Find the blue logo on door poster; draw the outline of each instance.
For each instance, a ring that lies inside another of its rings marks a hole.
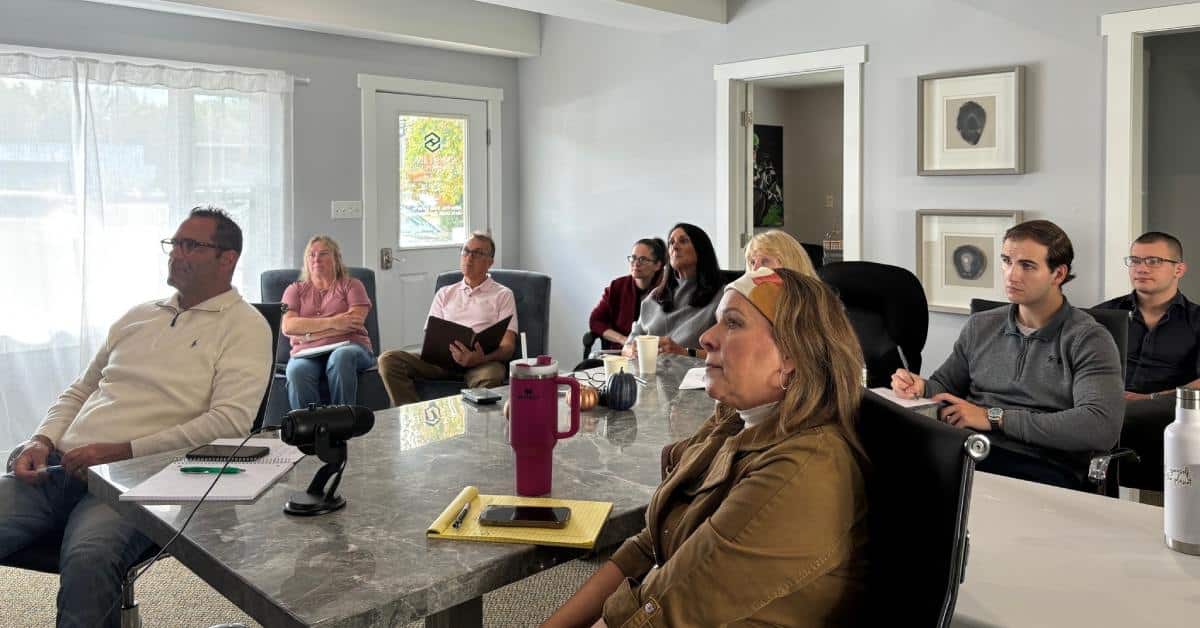
[[[442,139],[438,134],[431,132],[424,136],[424,145],[427,150],[431,152],[437,152],[441,147],[442,143]]]

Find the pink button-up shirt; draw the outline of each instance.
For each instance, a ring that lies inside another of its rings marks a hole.
[[[507,329],[515,334],[518,329],[518,324],[514,296],[511,290],[493,280],[489,275],[479,286],[472,288],[467,285],[465,279],[459,282],[442,288],[435,295],[429,312],[429,316],[434,316],[472,328],[476,332],[482,331],[506,317],[511,316]]]

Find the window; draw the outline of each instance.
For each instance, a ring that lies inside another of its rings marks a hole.
[[[136,303],[167,297],[166,259],[159,246],[195,205],[213,205],[227,209],[243,230],[245,243],[234,283],[247,300],[258,299],[258,275],[264,270],[291,264],[291,77],[281,72],[190,65],[164,61],[115,58],[47,50],[0,48],[0,265],[9,270],[8,304],[0,313],[0,450],[28,437],[58,393],[85,369],[115,320]]]

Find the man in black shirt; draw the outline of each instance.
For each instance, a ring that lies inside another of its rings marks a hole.
[[[1098,308],[1126,310],[1130,312],[1127,362],[1125,376],[1125,399],[1130,400],[1150,399],[1160,396],[1173,396],[1175,387],[1200,383],[1200,307],[1186,298],[1179,290],[1179,281],[1187,269],[1179,240],[1163,232],[1148,232],[1134,241],[1129,256],[1125,258],[1133,288],[1131,293],[1100,304]]]
[[[1174,389],[1179,386],[1200,384],[1200,307],[1186,298],[1179,289],[1179,281],[1187,270],[1181,243],[1177,238],[1163,232],[1148,232],[1133,242],[1129,256],[1125,258],[1133,288],[1131,293],[1106,302],[1096,307],[1126,310],[1130,315],[1124,395],[1127,400],[1120,444],[1132,448],[1140,457],[1140,462],[1129,461],[1121,465],[1121,485],[1142,490],[1163,491],[1163,430],[1174,419]]]

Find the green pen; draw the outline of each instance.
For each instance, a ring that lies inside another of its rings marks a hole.
[[[180,468],[180,472],[187,474],[237,474],[245,471],[241,468],[235,467],[223,467],[189,466]]]

